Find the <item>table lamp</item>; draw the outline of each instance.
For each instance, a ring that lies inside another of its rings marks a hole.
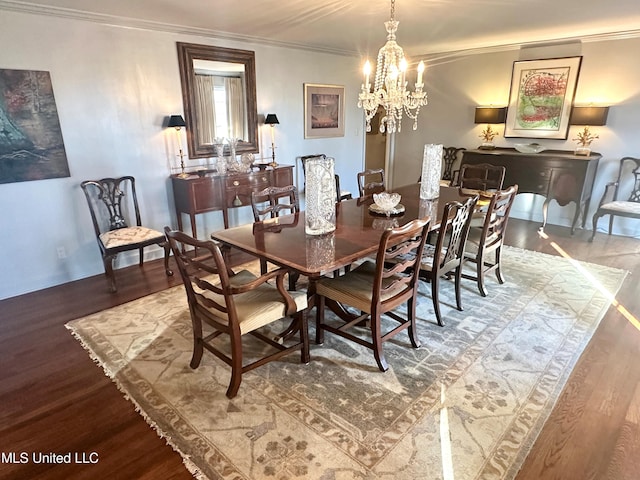
[[[167,127],[174,127],[176,131],[177,140],[178,144],[179,152],[177,156],[180,158],[181,172],[178,176],[180,178],[185,178],[189,176],[185,171],[184,157],[185,155],[183,152],[180,131],[182,127],[186,127],[185,121],[181,115],[171,115],[168,123]]]
[[[501,124],[505,123],[506,115],[506,107],[476,107],[475,114],[474,123],[479,124],[486,123],[487,126],[480,136],[484,140],[481,146],[477,147],[480,149],[491,149],[495,148],[493,141],[493,139],[500,134],[491,127],[492,124]]]
[[[274,132],[276,124],[280,124],[276,115],[277,114],[267,114],[265,120],[265,124],[270,125],[271,135],[272,160],[268,165],[274,168],[278,165],[275,159],[275,134]]]
[[[591,152],[591,144],[594,140],[599,138],[598,134],[593,134],[588,127],[593,126],[602,126],[606,125],[609,107],[607,106],[602,107],[588,106],[583,107],[573,107],[571,114],[570,125],[577,125],[584,126],[583,131],[579,132],[573,140],[578,143],[575,152],[576,155],[580,155],[589,156]]]

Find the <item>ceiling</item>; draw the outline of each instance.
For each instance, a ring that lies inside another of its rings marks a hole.
[[[128,0],[36,0],[32,2],[0,0],[0,9],[42,13],[65,17],[80,18],[105,23],[233,39],[246,39],[272,44],[334,53],[374,57],[384,41],[386,34],[383,23],[390,18],[390,0]],[[637,0],[591,1],[579,0],[396,0],[395,17],[400,23],[396,39],[409,56],[482,49],[501,48],[571,40],[608,37],[640,36],[640,8]]]

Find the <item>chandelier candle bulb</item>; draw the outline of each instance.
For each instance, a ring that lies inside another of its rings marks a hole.
[[[420,61],[419,65],[418,66],[418,73],[416,85],[416,88],[421,87],[423,86],[422,81],[423,73],[425,68],[424,61]]]

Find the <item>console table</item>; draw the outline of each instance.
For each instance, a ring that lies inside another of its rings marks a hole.
[[[229,228],[228,209],[251,205],[251,193],[272,186],[280,187],[293,184],[293,165],[280,165],[276,167],[245,173],[229,173],[222,175],[212,172],[208,172],[201,176],[195,173],[186,178],[181,178],[177,175],[171,176],[175,206],[179,230],[183,231],[182,214],[188,214],[190,218],[192,234],[193,238],[197,238],[195,215],[213,211],[222,211],[225,230]]]
[[[579,217],[582,211],[582,228],[584,228],[588,209],[598,164],[601,154],[591,152],[591,156],[576,156],[572,151],[550,150],[535,154],[525,154],[509,148],[498,148],[490,150],[467,150],[463,152],[462,164],[474,164],[487,163],[495,165],[505,166],[506,170],[504,185],[508,186],[518,184],[518,193],[532,193],[541,195],[545,197],[543,205],[543,222],[541,229],[546,226],[549,202],[554,199],[563,207],[573,201],[577,205],[571,228],[572,235]]]

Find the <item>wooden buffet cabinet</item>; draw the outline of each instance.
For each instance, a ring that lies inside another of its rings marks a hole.
[[[280,165],[274,168],[253,171],[249,173],[229,173],[222,175],[215,173],[207,173],[203,176],[193,174],[186,178],[181,178],[177,175],[171,175],[175,206],[179,230],[183,231],[182,214],[188,214],[190,218],[192,237],[197,238],[195,215],[213,211],[222,211],[225,229],[229,227],[228,209],[251,205],[251,192],[259,191],[269,186],[284,186],[293,184],[293,166],[287,165]]]
[[[572,235],[579,217],[582,211],[582,228],[584,228],[588,209],[598,164],[601,154],[591,152],[591,156],[576,156],[570,151],[550,150],[535,154],[525,154],[509,148],[497,148],[490,150],[467,150],[463,152],[462,164],[475,164],[486,163],[503,166],[507,169],[503,186],[518,185],[518,193],[532,193],[544,196],[542,229],[546,226],[549,204],[554,198],[560,206],[565,206],[572,201],[576,203],[576,209],[571,228]]]

